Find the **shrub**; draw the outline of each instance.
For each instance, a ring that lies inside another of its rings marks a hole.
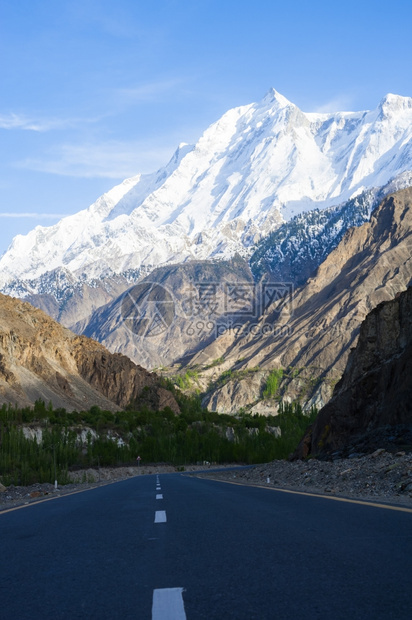
[[[271,370],[267,379],[265,388],[263,392],[263,398],[268,399],[273,398],[278,395],[280,383],[283,377],[283,369],[278,369]]]

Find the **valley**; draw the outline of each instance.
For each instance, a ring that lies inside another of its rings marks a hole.
[[[0,262],[0,400],[3,431],[11,449],[4,451],[3,480],[27,484],[52,478],[51,454],[35,467],[22,456],[47,443],[67,447],[57,455],[59,477],[67,482],[70,469],[100,464],[129,466],[140,452],[146,462],[167,462],[180,467],[194,462],[255,463],[294,457],[346,457],[355,443],[363,455],[378,449],[393,451],[389,436],[404,426],[402,448],[410,449],[410,382],[408,310],[385,314],[385,330],[394,335],[402,322],[397,356],[407,356],[402,370],[394,371],[404,387],[391,387],[389,374],[383,376],[382,398],[397,404],[380,415],[379,385],[365,390],[366,402],[351,413],[353,420],[348,428],[346,400],[361,399],[351,382],[343,393],[340,385],[363,342],[359,338],[376,308],[405,299],[412,287],[412,160],[410,156],[412,99],[388,94],[372,112],[323,114],[304,113],[274,90],[260,102],[231,110],[206,130],[196,146],[180,145],[168,166],[151,175],[137,175],[109,191],[88,208],[55,224],[16,238]],[[12,446],[20,452],[21,468],[10,468]],[[366,365],[372,365],[377,353],[366,345]],[[376,439],[362,444],[361,435],[376,430]]]
[[[16,2],[0,1],[0,536],[0,620],[409,620],[412,616],[412,179],[411,2],[262,2],[90,0]]]

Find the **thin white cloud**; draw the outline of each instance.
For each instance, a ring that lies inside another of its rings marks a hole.
[[[180,89],[184,80],[180,78],[176,78],[174,79],[169,79],[143,84],[135,87],[116,89],[115,94],[116,98],[121,98],[123,102],[132,103],[152,102],[161,99],[165,94],[178,88]]]
[[[45,131],[45,125],[28,118],[26,116],[12,113],[5,115],[0,115],[0,128],[8,130],[17,129],[35,131]]]
[[[15,164],[17,167],[57,175],[85,178],[105,178],[122,179],[142,173],[154,172],[160,167],[167,164],[173,153],[175,145],[169,147],[164,145],[148,147],[146,143],[136,142],[130,142],[109,141],[104,143],[76,145],[63,145],[43,158],[28,158]]]
[[[37,119],[30,118],[22,114],[10,113],[8,114],[0,114],[0,129],[11,130],[22,130],[40,132],[46,132],[51,130],[72,128],[79,124],[88,123],[95,123],[103,117],[93,118],[65,118],[61,119],[57,118],[43,119]]]
[[[60,219],[65,217],[63,213],[58,214],[50,213],[26,212],[0,212],[0,218],[30,218],[51,220]]]
[[[347,111],[355,111],[357,110],[352,110],[353,106],[353,98],[347,95],[343,95],[341,96],[337,96],[334,98],[315,107],[315,109],[311,112],[322,113],[333,113]]]

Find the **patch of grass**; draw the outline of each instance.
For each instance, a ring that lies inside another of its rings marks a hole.
[[[238,370],[229,369],[223,372],[215,381],[210,384],[209,390],[216,389],[222,387],[230,381],[240,380],[245,378],[259,371],[261,367],[257,366],[255,367]]]

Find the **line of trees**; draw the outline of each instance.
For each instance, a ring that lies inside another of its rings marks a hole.
[[[314,408],[308,416],[303,413],[299,404],[283,404],[277,417],[243,414],[236,416],[224,415],[202,410],[198,399],[181,395],[181,415],[176,415],[168,408],[159,412],[142,409],[137,411],[132,408],[115,413],[93,407],[87,411],[71,412],[37,401],[32,408],[18,408],[4,405],[0,410],[0,477],[3,484],[27,485],[37,482],[53,482],[56,478],[61,485],[69,482],[69,471],[78,468],[135,464],[137,455],[146,463],[165,462],[178,465],[207,461],[215,463],[260,463],[287,457],[294,450],[307,426],[317,414]],[[277,437],[270,431],[273,426],[281,427],[281,436]],[[27,432],[30,427],[41,431],[41,438]]]

